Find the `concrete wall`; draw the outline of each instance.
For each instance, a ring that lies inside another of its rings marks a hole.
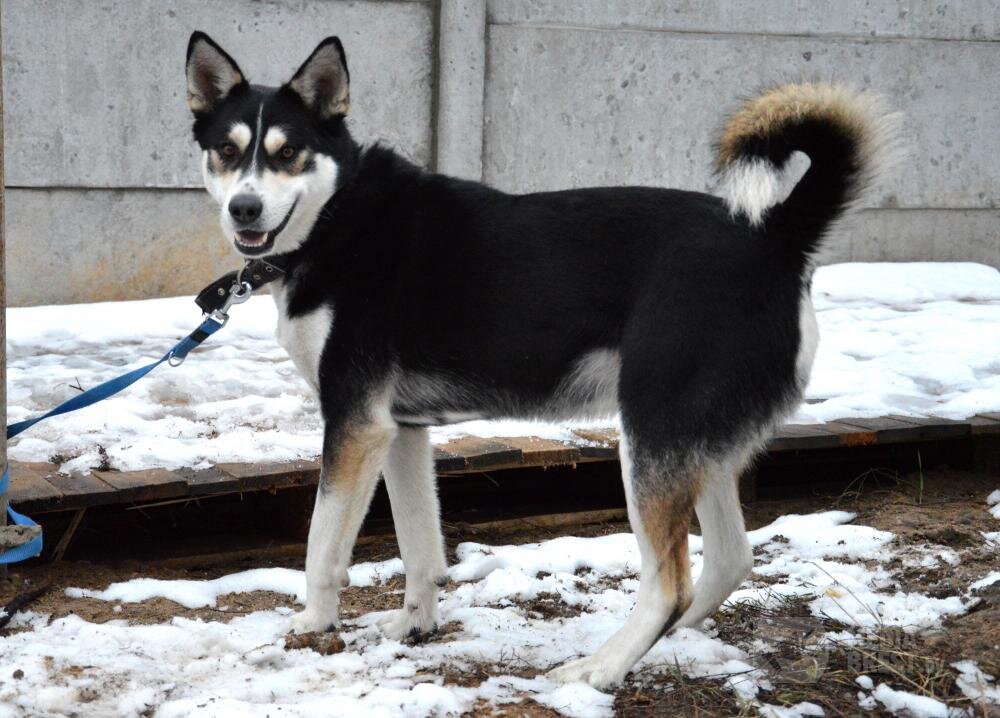
[[[205,29],[231,51],[252,80],[271,84],[284,80],[322,37],[337,33],[344,40],[352,72],[352,128],[361,139],[383,139],[425,166],[519,191],[605,184],[651,184],[710,190],[711,140],[725,113],[744,95],[767,83],[789,78],[838,79],[876,88],[908,116],[912,151],[882,194],[874,198],[851,231],[830,244],[827,260],[966,259],[1000,265],[1000,11],[993,0],[899,3],[882,0],[830,2],[660,2],[652,0],[443,0],[400,2],[301,0],[204,2],[4,0],[2,7],[8,198],[8,295],[13,305],[190,293],[235,263],[216,230],[216,211],[201,188],[184,96],[183,53],[191,29]]]

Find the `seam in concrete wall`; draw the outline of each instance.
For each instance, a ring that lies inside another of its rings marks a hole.
[[[876,35],[813,32],[809,33],[766,31],[736,31],[701,29],[670,28],[625,24],[619,25],[499,21],[490,20],[489,24],[494,26],[545,29],[588,30],[603,32],[616,32],[653,33],[721,37],[767,37],[784,38],[879,42],[921,42],[978,44],[995,45],[1000,43],[1000,39],[989,39],[944,38],[930,36]]]

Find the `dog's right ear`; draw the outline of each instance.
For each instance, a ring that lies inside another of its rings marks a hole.
[[[233,59],[206,34],[196,30],[190,37],[186,59],[187,93],[188,104],[192,112],[196,114],[210,112],[236,87],[246,83],[243,73]]]

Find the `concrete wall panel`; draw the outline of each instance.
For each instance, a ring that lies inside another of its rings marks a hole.
[[[98,190],[8,189],[7,194],[7,291],[13,305],[58,304],[194,294],[218,275],[240,266],[240,261],[224,240],[218,222],[218,209],[204,190]],[[197,310],[192,303],[192,316],[197,317]]]
[[[835,79],[878,90],[907,117],[910,153],[874,204],[887,207],[991,208],[1000,205],[1000,138],[994,118],[1000,115],[1000,53],[997,44],[926,41],[888,41],[533,27],[495,26],[489,27],[484,174],[487,180],[510,190],[534,190],[598,184],[649,184],[704,190],[711,188],[712,145],[724,116],[740,98],[769,82],[799,78]]]

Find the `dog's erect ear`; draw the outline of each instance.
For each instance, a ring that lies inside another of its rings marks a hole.
[[[288,86],[300,96],[306,104],[325,119],[346,115],[349,109],[349,76],[345,52],[338,37],[329,37],[322,41],[289,81]]]
[[[233,59],[205,33],[197,31],[191,35],[186,57],[187,95],[189,108],[195,113],[210,112],[231,92],[233,88],[246,82],[243,74]]]

